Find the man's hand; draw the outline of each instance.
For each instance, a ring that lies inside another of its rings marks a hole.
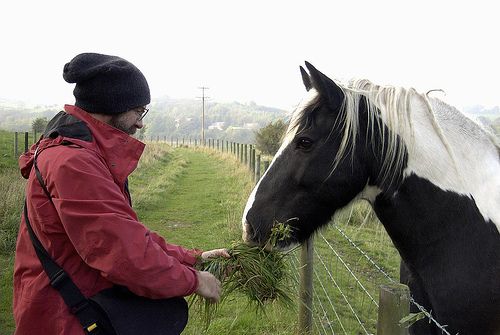
[[[204,259],[206,259],[220,256],[223,257],[229,258],[230,256],[226,249],[213,249],[215,250],[206,251],[201,254],[201,258]]]
[[[198,288],[196,289],[195,293],[206,298],[210,301],[214,303],[218,302],[220,298],[221,290],[221,284],[219,280],[214,276],[210,273],[206,271],[197,271],[198,284]]]

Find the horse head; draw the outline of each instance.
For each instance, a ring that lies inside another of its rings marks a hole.
[[[291,236],[280,242],[279,247],[286,247],[295,243],[301,243],[320,227],[327,224],[336,210],[345,206],[363,190],[374,175],[373,164],[366,164],[378,160],[365,145],[355,145],[355,143],[365,143],[366,127],[360,127],[359,123],[367,122],[367,118],[360,116],[367,113],[366,99],[360,96],[352,100],[352,93],[348,92],[310,64],[306,62],[309,74],[300,66],[302,78],[309,97],[294,112],[282,144],[265,174],[258,183],[249,198],[243,217],[243,239],[248,242],[259,244],[265,244],[269,237],[271,229],[276,222],[285,223],[291,228]],[[358,112],[353,115],[345,113],[346,100],[355,105]]]

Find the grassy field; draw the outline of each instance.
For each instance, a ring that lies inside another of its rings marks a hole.
[[[0,131],[0,194],[2,194],[2,201],[0,201],[0,335],[11,334],[13,330],[12,313],[12,279],[14,255],[13,255],[19,222],[23,199],[25,181],[20,174],[17,167],[17,159],[14,155],[14,134],[9,132]],[[19,144],[19,153],[23,150],[24,145]]]
[[[209,249],[229,246],[232,241],[239,240],[241,234],[240,221],[245,202],[253,186],[250,173],[246,167],[242,167],[232,156],[204,149],[172,148],[163,144],[149,143],[138,168],[130,178],[130,186],[135,208],[142,222],[165,237],[168,242],[191,248]],[[357,312],[363,319],[366,328],[373,332],[376,319],[376,309],[359,290],[359,285],[352,281],[352,276],[332,253],[331,246],[338,250],[340,257],[344,258],[363,284],[377,300],[378,286],[384,281],[380,274],[373,270],[365,260],[356,253],[335,229],[327,229],[322,234],[332,246],[318,242],[315,247],[320,258],[315,259],[317,274],[315,282],[315,333],[322,334],[328,330],[350,334],[357,334],[360,329],[343,297],[347,297]],[[253,309],[248,307],[245,299],[237,296],[221,305],[209,328],[203,332],[203,320],[200,312],[195,309],[190,311],[190,323],[183,334],[296,334],[297,308],[288,309],[278,304],[268,305],[265,314],[257,314]],[[366,206],[359,203],[354,210],[347,210],[337,216],[335,222],[364,250],[369,250],[377,262],[396,277],[399,259],[382,228],[374,223]],[[11,238],[6,238],[6,251],[0,254],[0,335],[11,334],[14,328],[11,313],[12,267],[13,259]],[[19,178],[19,186],[8,193],[18,194],[11,202],[12,229],[16,229],[19,215],[23,181]],[[329,272],[335,274],[335,278],[341,285],[343,292],[339,292],[332,283]],[[5,195],[10,183],[0,183],[0,192]],[[2,230],[2,237],[16,235],[11,231],[5,234]],[[329,270],[325,271],[320,261],[324,261]],[[341,322],[335,320],[335,313],[340,314]],[[2,221],[9,216],[0,211]],[[330,301],[334,301],[335,311],[330,307]],[[5,180],[13,180],[15,172]],[[322,290],[322,285],[326,286],[326,295]]]
[[[241,166],[230,156],[204,150],[194,150],[180,148],[169,152],[163,159],[167,165],[160,164],[147,170],[145,174],[139,173],[129,180],[139,216],[149,227],[163,235],[169,242],[182,245],[189,248],[200,248],[204,250],[229,246],[232,242],[240,239],[241,233],[240,227],[241,215],[246,199],[252,188],[251,179],[247,169]],[[290,321],[296,319],[296,311],[283,309],[279,304],[270,306],[266,315],[259,315],[260,322],[256,323],[255,311],[246,305],[246,301],[240,298],[225,302],[217,313],[216,317],[205,334],[294,334],[295,323]],[[203,328],[203,322],[200,311],[195,309],[191,311],[189,325],[183,334],[199,334]],[[155,180],[157,185],[147,189],[143,187],[148,180]]]

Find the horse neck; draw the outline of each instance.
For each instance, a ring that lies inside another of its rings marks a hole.
[[[458,160],[463,158],[463,153],[457,156],[458,166],[453,166],[452,158],[445,157],[444,147],[440,152],[431,151],[428,147],[416,145],[408,151],[407,165],[403,172],[402,180],[396,188],[384,189],[376,198],[374,202],[374,209],[404,259],[414,263],[429,257],[436,257],[433,253],[438,244],[451,238],[465,243],[467,238],[480,235],[478,239],[486,243],[491,238],[498,240],[493,243],[498,245],[500,227],[499,210],[498,205],[500,201],[498,193],[500,189],[497,176],[491,176],[492,185],[486,180],[480,178],[480,166],[468,162],[468,168],[463,166],[467,163]],[[468,175],[457,175],[457,171],[471,173]],[[463,191],[459,188],[468,188],[469,192]],[[497,163],[496,172],[500,170]],[[443,253],[443,257],[451,256]],[[484,163],[484,159],[478,161]]]
[[[500,201],[500,164],[498,152],[498,148],[491,140],[488,134],[475,123],[453,108],[435,99],[430,100],[428,106],[420,99],[414,99],[412,103],[411,120],[411,132],[403,134],[403,140],[407,148],[408,153],[407,166],[403,173],[405,177],[414,175],[427,180],[440,189],[449,192],[468,197],[474,200],[485,221],[491,220],[495,222],[500,232],[500,209],[498,205]],[[432,110],[427,109],[431,106]]]
[[[409,114],[411,128],[404,131],[397,129],[397,145],[403,145],[405,149],[404,165],[388,172],[397,183],[389,188],[386,182],[374,183],[381,193],[372,201],[374,208],[396,245],[413,246],[419,243],[426,243],[444,236],[454,234],[457,228],[470,227],[484,221],[494,235],[500,231],[500,170],[498,149],[475,123],[465,117],[456,110],[436,100],[426,102],[420,97],[414,97],[411,102],[412,110]],[[380,162],[385,158],[368,157],[367,161],[371,162],[372,176],[388,174]],[[384,124],[388,129],[390,124],[381,115]],[[385,140],[378,138],[379,144]],[[393,127],[387,131],[396,131]]]

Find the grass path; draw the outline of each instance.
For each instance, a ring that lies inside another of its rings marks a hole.
[[[140,219],[149,227],[164,236],[168,242],[191,248],[199,248],[205,250],[229,246],[232,241],[239,240],[241,235],[240,222],[246,199],[252,188],[250,173],[229,156],[205,150],[195,150],[178,148],[167,154],[163,163],[169,164],[151,166],[143,171],[139,169],[130,182],[133,197],[137,199],[135,205]],[[248,309],[245,300],[236,298],[225,302],[221,307],[206,334],[294,334],[296,311],[285,310],[279,305],[269,307],[266,315],[256,315],[252,309]],[[204,325],[198,310],[192,308],[188,326],[183,334],[201,334]],[[147,180],[156,180],[156,185],[151,187],[147,196],[141,185]],[[134,189],[142,193],[135,196]]]
[[[147,179],[157,181],[153,188],[149,188],[150,194],[146,194],[134,205],[140,218],[147,226],[163,235],[169,242],[179,244],[189,248],[197,248],[206,249],[220,247],[235,239],[239,239],[239,223],[244,204],[243,201],[251,190],[251,181],[247,172],[239,166],[228,164],[228,158],[224,159],[218,154],[212,152],[183,149],[178,149],[168,154],[167,165],[148,168],[143,174],[139,173],[130,180],[133,197],[135,187],[141,188],[141,183]]]

